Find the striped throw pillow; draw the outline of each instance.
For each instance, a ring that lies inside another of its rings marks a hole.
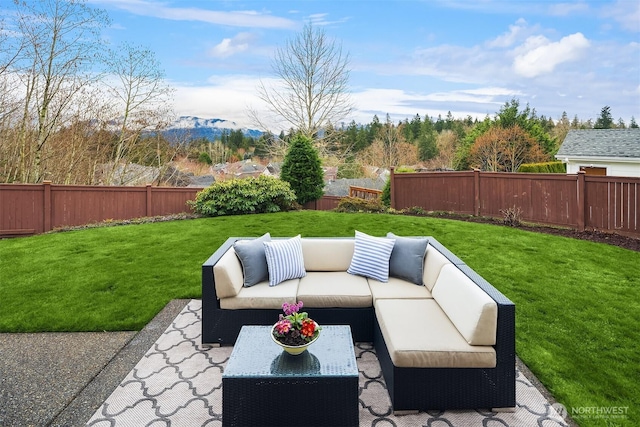
[[[304,277],[306,273],[304,266],[304,261],[301,243],[301,236],[299,235],[293,238],[285,240],[277,240],[269,242],[263,241],[269,274],[269,286],[275,286],[286,280]]]
[[[355,239],[354,254],[349,269],[346,271],[351,274],[364,276],[375,279],[382,282],[388,282],[389,272],[389,260],[395,243],[395,239],[374,237],[355,230]]]

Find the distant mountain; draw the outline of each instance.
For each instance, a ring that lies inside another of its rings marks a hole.
[[[239,126],[235,122],[217,118],[207,119],[191,116],[181,116],[162,133],[170,141],[185,141],[203,138],[212,141],[220,138],[224,131],[241,130],[245,136],[257,139],[264,133],[261,131]]]

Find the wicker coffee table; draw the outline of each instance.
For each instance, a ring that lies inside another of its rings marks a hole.
[[[289,355],[273,342],[270,336],[271,326],[243,326],[228,361],[222,377],[223,399],[223,426],[358,426],[358,374],[350,326],[323,326],[319,339],[305,352],[296,356]]]

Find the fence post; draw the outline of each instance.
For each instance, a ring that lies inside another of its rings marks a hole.
[[[394,169],[396,169],[392,166],[391,168],[390,166],[390,207],[393,209],[397,208],[396,207],[395,194],[395,188]]]
[[[476,168],[476,169],[473,170],[474,174],[474,206],[473,211],[475,216],[480,216],[480,170]]]
[[[151,184],[146,184],[146,216],[149,217],[153,216],[152,213],[152,188]]]
[[[51,218],[52,214],[51,195],[51,181],[43,181],[43,232],[51,231],[52,227],[52,223]]]
[[[585,181],[586,171],[578,171],[577,174],[577,228],[578,231],[585,231],[585,221],[586,215],[585,211],[586,207],[586,190]]]

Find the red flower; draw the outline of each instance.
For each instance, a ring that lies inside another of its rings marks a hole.
[[[307,337],[311,337],[314,335],[316,328],[315,323],[313,320],[309,319],[305,319],[302,323],[301,333],[302,335]]]

